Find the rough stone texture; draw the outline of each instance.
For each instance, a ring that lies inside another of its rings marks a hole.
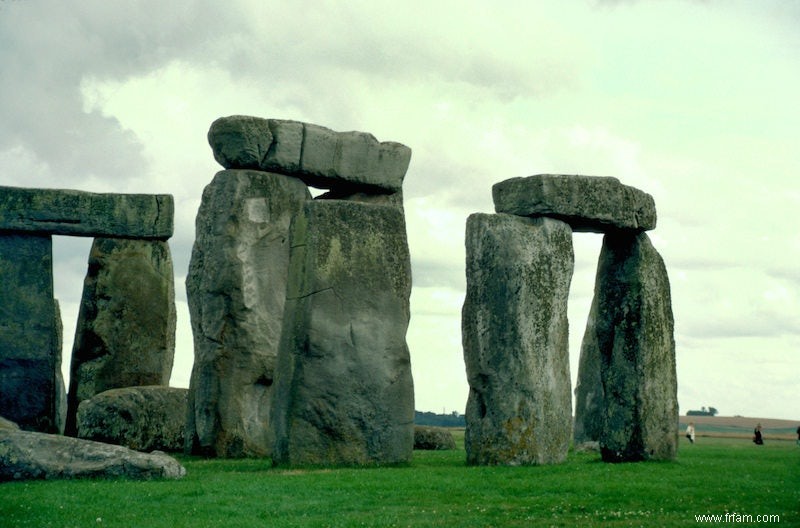
[[[299,180],[270,172],[220,171],[205,189],[196,221],[196,238],[186,283],[195,347],[195,359],[191,378],[187,420],[186,450],[199,454],[228,457],[251,456],[268,456],[271,450],[267,434],[273,381],[284,308],[289,261],[289,229],[292,218],[310,197],[307,187]]]
[[[59,414],[64,389],[60,374],[61,362],[60,322],[56,303],[53,296],[52,255],[52,241],[50,236],[0,233],[0,413],[18,424],[22,429],[54,433],[60,431],[61,421]]]
[[[0,186],[0,230],[94,237],[117,237],[166,240],[172,236],[173,230],[174,202],[171,195],[117,194],[101,194],[72,190],[21,188]]]
[[[584,339],[584,353],[594,346],[599,357],[601,378],[605,401],[602,432],[599,440],[603,459],[607,461],[670,460],[676,456],[678,436],[678,415],[674,331],[669,282],[663,261],[645,233],[617,233],[605,235],[599,259],[594,298]]]
[[[1,416],[0,417],[0,429],[6,429],[19,430],[19,426],[16,423]]]
[[[186,474],[185,469],[174,459],[163,453],[156,452],[147,454],[108,444],[49,434],[13,430],[0,428],[0,481],[39,479],[68,479],[86,477],[123,477],[135,479],[180,478]]]
[[[467,289],[462,316],[462,336],[467,375],[470,389],[466,410],[465,446],[469,465],[512,465],[557,463],[565,460],[572,434],[568,338],[567,302],[574,263],[571,231],[568,225],[558,220],[546,218],[531,219],[506,215],[473,214],[468,218],[466,233],[467,263]]]
[[[411,460],[413,445],[414,396],[409,354],[405,339],[409,318],[409,300],[411,284],[410,260],[403,217],[398,208],[345,201],[318,200],[307,203],[293,223],[290,273],[282,340],[279,354],[272,422],[275,441],[273,462],[280,465],[363,465],[406,463]]]
[[[580,354],[577,382],[575,389],[575,413],[573,434],[575,446],[588,442],[597,442],[601,436],[604,417],[605,401],[601,377],[601,363],[599,351],[595,336],[594,320],[591,316],[587,322]]]
[[[455,441],[451,432],[445,428],[422,426],[414,426],[414,450],[451,450],[456,449]]]
[[[176,317],[173,268],[169,247],[166,241],[110,238],[96,238],[91,249],[73,348],[66,428],[66,434],[73,436],[77,433],[75,416],[80,402],[106,390],[123,387],[149,385],[167,385],[170,378],[174,354]]]
[[[574,231],[603,232],[619,229],[626,229],[639,231],[655,229],[656,223],[656,208],[652,196],[632,187],[622,185],[617,178],[546,174],[505,180],[494,185],[492,191],[496,212],[525,216],[546,216],[558,218],[570,224]]]
[[[404,177],[410,163],[411,151],[407,146],[394,142],[379,142],[371,134],[360,132],[337,132],[317,125],[292,121],[265,119],[247,116],[230,116],[220,118],[213,122],[208,133],[208,140],[217,161],[224,167],[230,169],[256,169],[299,177],[312,186],[326,188],[362,188],[392,192],[400,191]]]
[[[184,438],[188,389],[159,386],[146,386],[114,389],[101,393],[80,403],[77,415],[78,437],[98,441],[124,446],[139,451],[148,451],[156,450],[176,452],[184,450]]]

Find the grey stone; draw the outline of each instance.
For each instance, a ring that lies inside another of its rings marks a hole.
[[[331,200],[308,202],[293,222],[290,274],[272,413],[272,430],[275,438],[273,462],[279,465],[365,465],[407,463],[411,460],[413,445],[414,396],[409,353],[405,338],[409,319],[409,300],[411,284],[410,258],[402,213],[395,207]]]
[[[310,197],[307,187],[299,180],[276,174],[252,171],[227,170],[219,172],[205,189],[196,221],[196,237],[186,284],[195,348],[195,358],[190,384],[187,424],[187,452],[225,457],[268,456],[271,448],[267,433],[273,380],[284,309],[289,261],[289,228],[292,218]]]
[[[456,449],[455,441],[451,432],[445,428],[424,426],[414,426],[414,450],[452,450]]]
[[[370,134],[362,132],[338,132],[313,124],[245,116],[230,116],[217,119],[212,123],[208,136],[216,160],[226,169],[256,169],[298,177],[311,186],[335,189],[358,189],[372,193],[393,193],[401,190],[404,177],[410,163],[411,151],[407,146],[394,142],[379,142]]]
[[[462,315],[462,336],[467,375],[470,388],[466,411],[465,447],[469,465],[516,465],[557,463],[565,460],[572,434],[568,338],[567,302],[574,263],[571,228],[563,222],[548,218],[531,219],[506,215],[473,214],[467,219],[466,238],[467,260],[466,266],[467,288]]]
[[[607,461],[673,460],[677,452],[678,426],[677,384],[675,362],[674,324],[668,276],[662,259],[645,233],[616,233],[605,235],[599,259],[594,298],[584,339],[583,353],[588,354],[593,347],[599,359],[604,405],[601,434],[599,440],[603,459]]]
[[[52,238],[48,235],[0,233],[0,414],[15,422],[23,429],[44,432],[59,432],[61,427],[59,408],[64,398],[61,377],[61,357],[60,324],[56,302],[53,297],[52,254]]]
[[[62,436],[41,433],[9,430],[0,428],[0,481],[39,479],[69,479],[87,477],[123,477],[143,480],[164,478],[173,479],[182,478],[186,473],[185,468],[174,459],[163,453],[156,452],[149,454],[142,453],[119,446]]]
[[[158,450],[172,452],[184,451],[184,435],[187,410],[186,411],[188,389],[159,386],[144,386],[123,388],[106,391],[80,403],[77,415],[78,437],[98,441],[124,446],[139,451],[147,451]]]
[[[166,240],[173,235],[174,202],[171,195],[119,194],[109,193],[102,194],[71,190],[23,188],[0,186],[0,230],[93,237],[116,237]]]
[[[579,361],[577,381],[575,389],[575,412],[573,433],[574,441],[576,445],[588,442],[597,442],[602,434],[605,405],[605,400],[601,376],[601,360],[594,327],[595,318],[590,316],[587,321]]]
[[[256,117],[238,115],[215,120],[210,127],[207,138],[216,160],[226,168],[247,169],[259,169],[273,141],[268,120]]]
[[[640,231],[654,229],[656,225],[656,209],[652,196],[632,187],[623,185],[615,178],[572,175],[554,175],[547,174],[520,178],[512,178],[494,185],[492,191],[496,212],[525,216],[546,216],[558,218],[570,224],[574,231],[605,232],[620,229]]]
[[[16,423],[1,416],[0,417],[0,429],[6,429],[19,430],[19,426]]]
[[[73,436],[77,433],[75,417],[80,402],[108,389],[146,385],[168,385],[174,356],[176,316],[173,267],[169,246],[166,241],[110,238],[96,238],[91,248],[73,349],[66,427],[66,434]]]

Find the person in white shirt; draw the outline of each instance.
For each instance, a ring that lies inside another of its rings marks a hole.
[[[694,444],[695,438],[695,430],[694,423],[690,422],[686,429],[686,436],[688,440],[689,438],[690,443]]]

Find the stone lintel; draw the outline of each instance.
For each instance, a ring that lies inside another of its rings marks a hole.
[[[208,140],[217,161],[227,169],[251,169],[277,173],[300,178],[309,186],[352,192],[360,191],[379,194],[400,192],[411,157],[411,148],[393,141],[380,142],[371,134],[363,132],[337,132],[315,124],[235,115],[216,119],[208,131]]]
[[[0,186],[0,231],[95,237],[111,237],[167,240],[173,233],[174,204],[172,195],[99,193],[71,190],[26,188]]]
[[[534,176],[513,178],[494,184],[492,191],[496,212],[532,217],[545,216],[557,218],[571,225],[574,231],[603,233],[616,230],[644,231],[654,229],[656,225],[656,208],[652,196],[638,189],[621,184],[617,178],[574,175],[561,175],[543,174]]]

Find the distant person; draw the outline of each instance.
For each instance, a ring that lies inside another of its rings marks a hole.
[[[758,423],[754,431],[753,442],[758,445],[763,445],[763,439],[761,429],[762,427],[760,423]]]
[[[690,422],[687,427],[686,430],[686,438],[689,439],[690,443],[694,445],[695,437],[695,430],[694,423]],[[800,430],[800,427],[797,429]]]

